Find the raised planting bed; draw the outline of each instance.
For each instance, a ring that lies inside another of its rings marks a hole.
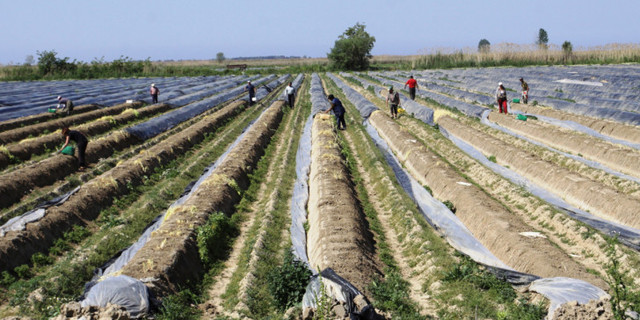
[[[40,220],[26,225],[26,230],[7,233],[0,241],[0,271],[11,270],[17,266],[27,263],[33,253],[46,251],[53,243],[59,237],[73,226],[96,218],[101,209],[111,204],[115,198],[127,194],[132,186],[142,183],[143,177],[151,172],[156,168],[169,162],[202,140],[207,133],[211,132],[244,109],[245,102],[235,102],[208,116],[190,127],[132,158],[120,164],[111,170],[85,184],[63,204],[48,209],[45,216]]]

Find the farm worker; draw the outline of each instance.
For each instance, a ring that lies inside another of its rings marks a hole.
[[[86,167],[85,158],[85,153],[88,142],[88,140],[86,136],[80,132],[75,130],[71,130],[67,127],[62,128],[62,133],[65,137],[65,142],[61,149],[58,152],[60,153],[69,143],[71,139],[76,143],[76,147],[78,152],[78,163],[82,171]]]
[[[154,85],[156,84],[152,83],[150,89],[150,94],[152,98],[152,103],[154,104],[158,103],[158,99],[159,89]]]
[[[67,115],[71,115],[72,111],[74,107],[73,102],[69,99],[63,98],[60,96],[57,97],[58,104],[57,109],[66,109]]]
[[[410,97],[412,100],[415,100],[416,88],[417,90],[418,86],[417,82],[414,78],[412,74],[410,77],[410,79],[408,79],[404,86],[405,91],[408,85],[409,89]]]
[[[499,82],[498,87],[496,91],[496,100],[499,108],[499,112],[502,113],[508,114],[507,109],[507,94],[502,82]]]
[[[528,84],[524,81],[522,77],[518,80],[520,80],[522,89],[522,98],[524,103],[527,104],[528,102],[528,94],[529,88]]]
[[[400,97],[398,92],[394,90],[392,85],[389,89],[388,95],[386,99],[387,108],[388,107],[390,107],[390,112],[392,120],[393,119],[397,119],[398,117],[398,107],[400,103]]]
[[[332,110],[334,114],[336,119],[338,130],[346,130],[346,123],[344,117],[345,110],[340,100],[332,95],[331,93],[328,97],[329,103],[330,101],[331,106],[330,108],[324,111],[324,113],[328,113]],[[342,124],[342,129],[341,127]]]
[[[287,97],[290,108],[293,108],[295,100],[295,89],[292,85],[292,82],[289,82],[288,86],[285,89],[285,93]]]
[[[249,104],[250,106],[253,105],[256,91],[255,86],[250,82],[252,81],[247,81],[247,84],[245,88],[245,91],[248,91],[249,95]]]

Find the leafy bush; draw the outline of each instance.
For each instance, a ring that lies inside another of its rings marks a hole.
[[[3,271],[0,280],[0,285],[7,287],[16,281],[16,278],[7,271]]]
[[[495,156],[493,155],[492,155],[487,158],[487,159],[492,162],[495,163],[497,163],[497,160]]]
[[[472,284],[478,289],[485,291],[492,291],[497,294],[500,302],[505,303],[513,301],[517,296],[515,291],[510,284],[503,280],[499,279],[494,275],[485,269],[481,269],[479,264],[475,262],[466,256],[462,255],[460,261],[452,266],[444,272],[443,282],[465,281]]]
[[[222,213],[217,212],[212,214],[211,214],[206,224],[198,228],[197,235],[197,241],[199,253],[202,262],[205,266],[209,266],[216,260],[224,255],[229,246],[230,239],[234,236],[238,229],[233,225],[228,217]]]
[[[32,276],[32,272],[30,267],[26,264],[23,264],[23,265],[16,267],[14,270],[18,277],[22,279],[30,278]]]
[[[457,209],[453,203],[449,200],[447,200],[442,203],[451,211],[451,212],[455,214],[457,210]]]
[[[31,259],[34,266],[43,266],[51,264],[54,260],[48,255],[39,252],[32,255]]]
[[[297,260],[291,251],[286,251],[282,266],[276,267],[268,274],[267,278],[269,290],[277,304],[279,310],[285,310],[290,307],[301,301],[310,278],[312,274],[303,262]]]
[[[198,303],[198,297],[188,289],[186,289],[174,295],[171,295],[163,299],[159,314],[155,317],[159,320],[185,319],[199,319],[197,309],[191,306]]]
[[[72,230],[64,234],[64,239],[72,243],[79,243],[91,234],[91,232],[84,227],[75,225]]]
[[[607,242],[606,254],[609,261],[605,264],[606,270],[606,280],[611,289],[611,301],[612,310],[615,319],[627,319],[626,314],[627,310],[632,310],[636,312],[640,312],[640,292],[633,284],[633,280],[626,273],[620,272],[620,256],[616,250],[617,238],[609,238]]]
[[[391,311],[393,315],[393,319],[427,319],[420,314],[416,306],[412,304],[408,294],[409,290],[409,283],[403,279],[399,272],[388,269],[384,279],[376,279],[370,284],[369,288],[375,301],[375,307],[385,311]]]

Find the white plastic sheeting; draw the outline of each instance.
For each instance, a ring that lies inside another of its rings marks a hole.
[[[318,272],[309,264],[307,253],[306,232],[303,226],[307,220],[307,206],[309,195],[309,187],[308,183],[311,160],[311,132],[313,119],[316,114],[325,110],[329,107],[329,103],[324,93],[321,81],[318,74],[312,74],[310,90],[312,105],[312,111],[305,123],[296,154],[296,179],[293,190],[290,210],[292,221],[290,229],[293,251],[297,259],[305,263],[309,269],[316,273]]]
[[[46,209],[52,206],[56,206],[61,204],[65,202],[69,197],[79,190],[80,187],[76,187],[76,188],[60,196],[48,201],[46,201],[39,205],[35,208],[19,216],[17,216],[7,221],[4,225],[0,226],[0,237],[4,237],[5,234],[10,231],[20,231],[25,230],[26,225],[37,221],[43,218],[46,214]]]
[[[427,221],[437,230],[442,233],[450,244],[459,251],[467,255],[477,262],[487,266],[489,270],[506,279],[511,283],[517,285],[528,285],[544,280],[541,293],[551,300],[549,311],[551,315],[563,302],[576,300],[581,303],[586,303],[590,300],[607,296],[606,292],[582,280],[563,278],[551,278],[541,279],[537,276],[519,272],[512,269],[498,259],[471,234],[461,221],[441,203],[436,200],[407,172],[403,168],[384,140],[380,137],[375,129],[365,119],[365,127],[370,136],[384,155],[386,160],[392,168],[400,184],[416,203]],[[362,100],[352,101],[357,107]],[[345,83],[335,83],[340,87]]]
[[[620,241],[630,247],[639,250],[640,248],[640,230],[612,222],[595,216],[583,210],[577,208],[569,204],[560,197],[555,195],[518,174],[512,170],[490,161],[479,151],[464,141],[453,135],[447,132],[444,128],[440,127],[440,131],[459,148],[476,160],[492,170],[515,184],[523,187],[534,195],[549,203],[567,214],[573,218],[583,222],[610,236],[618,236]]]
[[[149,300],[149,295],[148,288],[141,282],[135,279],[125,275],[121,275],[109,278],[95,285],[92,290],[88,293],[86,297],[81,303],[82,307],[94,306],[105,307],[110,303],[124,307],[132,317],[136,318],[142,316],[148,312],[150,307]]]

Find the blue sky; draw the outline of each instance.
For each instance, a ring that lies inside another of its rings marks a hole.
[[[66,0],[0,0],[0,10],[3,14],[0,24],[0,64],[22,64],[28,54],[37,58],[36,51],[55,50],[59,56],[88,62],[101,57],[108,61],[124,56],[136,59],[166,60],[193,59],[214,59],[217,52],[223,52],[226,57],[275,55],[325,57],[339,35],[357,22],[364,23],[368,32],[377,39],[372,54],[412,55],[439,48],[477,47],[478,41],[486,37],[492,45],[503,43],[529,44],[534,42],[541,27],[548,32],[550,44],[560,44],[566,40],[571,41],[575,49],[612,43],[640,43],[640,20],[637,15],[640,10],[639,0],[542,0],[536,1],[494,0],[478,1],[472,0],[410,1],[368,0],[261,1],[255,0],[204,1]]]

